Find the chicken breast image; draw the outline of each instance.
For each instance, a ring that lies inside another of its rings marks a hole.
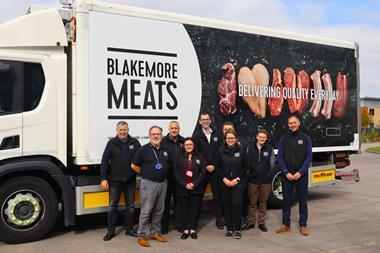
[[[268,86],[269,84],[269,73],[265,66],[262,64],[255,64],[252,69],[252,72],[255,78],[257,85],[262,86]],[[259,115],[262,119],[263,118],[266,116],[266,97],[262,96],[264,97],[259,96],[258,99],[259,111]]]
[[[257,84],[256,80],[251,70],[247,67],[243,67],[239,69],[238,80],[238,84],[241,85],[248,85],[250,90],[254,90],[254,87],[258,85]],[[248,96],[243,95],[243,100],[248,106],[253,113],[258,116],[260,115],[259,104],[259,99],[256,95]]]

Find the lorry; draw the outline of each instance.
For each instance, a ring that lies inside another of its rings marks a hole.
[[[94,0],[78,0],[74,3],[63,1],[59,8],[31,7],[26,15],[0,25],[0,239],[7,243],[29,242],[43,238],[53,227],[61,210],[66,227],[75,225],[76,216],[107,211],[108,194],[99,187],[99,165],[106,142],[113,136],[116,123],[120,120],[128,121],[131,134],[143,144],[148,142],[148,127],[158,125],[165,129],[171,120],[180,121],[182,135],[191,136],[197,126],[200,112],[205,111],[211,115],[214,125],[220,129],[224,121],[232,121],[239,135],[252,142],[259,128],[269,131],[269,141],[276,150],[279,137],[287,132],[287,117],[294,112],[300,116],[303,130],[311,136],[313,143],[313,160],[309,170],[309,187],[334,183],[339,179],[358,178],[358,171],[341,172],[350,162],[349,157],[360,150],[359,129],[359,80],[358,45],[354,43],[257,27],[102,2]],[[282,199],[280,173],[274,170],[270,203],[274,207],[280,207]]]

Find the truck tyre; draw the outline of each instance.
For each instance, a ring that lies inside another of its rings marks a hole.
[[[0,239],[7,243],[21,243],[34,241],[43,238],[52,228],[55,224],[58,213],[58,202],[56,194],[50,185],[40,178],[29,176],[25,176],[11,179],[2,183],[0,189],[0,205],[1,209],[0,218]]]
[[[281,173],[280,171],[277,171],[274,175],[272,179],[271,190],[268,201],[269,208],[270,207],[274,209],[278,209],[282,208],[283,199],[282,192]]]

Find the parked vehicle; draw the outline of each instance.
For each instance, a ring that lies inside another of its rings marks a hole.
[[[59,8],[31,8],[28,14],[0,25],[0,239],[8,243],[27,242],[43,238],[53,227],[61,206],[66,226],[75,225],[75,216],[107,211],[108,194],[99,188],[99,164],[107,140],[113,136],[115,123],[120,120],[127,120],[132,135],[138,138],[142,144],[148,141],[148,128],[154,124],[166,128],[170,120],[178,120],[181,124],[181,135],[190,137],[198,124],[198,117],[201,111],[209,112],[216,126],[221,128],[223,121],[233,121],[238,134],[252,142],[259,128],[269,131],[269,141],[276,149],[279,138],[287,131],[287,118],[291,112],[300,114],[303,128],[313,139],[313,161],[310,171],[310,186],[332,183],[343,176],[336,170],[349,165],[349,155],[360,149],[358,109],[359,98],[358,45],[353,43],[236,24],[89,0],[77,0],[73,6],[65,4]],[[274,172],[270,204],[278,208],[282,202],[281,185],[278,172]]]

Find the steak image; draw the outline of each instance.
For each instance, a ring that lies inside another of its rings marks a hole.
[[[280,73],[279,69],[273,69],[273,73],[272,88],[276,89],[277,88],[278,89],[280,94],[277,94],[279,95],[275,97],[271,97],[268,99],[268,103],[270,110],[270,112],[271,116],[275,116],[275,117],[279,116],[282,110],[283,106],[284,99],[283,98],[283,88],[281,76],[281,71]]]
[[[295,72],[293,68],[287,67],[284,72],[284,77],[285,87],[295,89],[296,87],[296,77]],[[289,107],[290,113],[294,113],[298,110],[297,106],[297,102],[295,98],[287,98],[288,105]]]
[[[297,79],[297,86],[299,89],[301,88],[305,90],[309,90],[310,86],[310,80],[309,76],[306,71],[302,70],[298,72]],[[308,105],[308,97],[303,98],[299,99],[298,100],[297,102],[298,106],[298,110],[301,115],[304,114],[305,111]]]
[[[236,111],[236,94],[237,96],[236,88],[236,84],[235,71],[234,67],[231,63],[227,63],[222,66],[221,73],[222,73],[222,77],[219,83],[217,90],[219,98],[219,103],[220,111],[225,115],[230,115],[235,113]]]

